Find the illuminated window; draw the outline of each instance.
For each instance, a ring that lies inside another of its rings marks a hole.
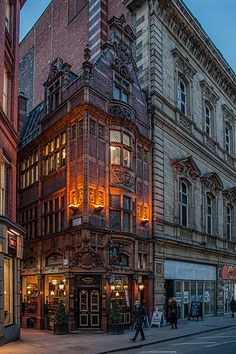
[[[13,259],[5,256],[4,261],[4,323],[5,325],[9,325],[13,323],[13,297],[14,299],[13,292]]]
[[[39,163],[38,152],[34,152],[27,158],[22,161],[21,160],[20,167],[21,189],[23,189],[29,186],[38,181],[39,177]]]
[[[66,162],[66,134],[67,133],[63,132],[48,143],[44,145],[43,152],[43,175],[46,176],[56,170],[60,169],[61,167],[65,166]]]
[[[3,110],[6,115],[8,115],[8,102],[9,98],[8,94],[9,90],[9,81],[8,72],[6,68],[7,67],[4,67],[4,71],[3,86]]]
[[[130,89],[130,85],[124,80],[116,74],[114,80],[114,99],[122,101],[126,103],[128,103],[129,99]]]
[[[127,134],[123,132],[123,134],[121,131],[111,130],[110,133],[110,140],[111,144],[110,149],[110,163],[113,164],[122,165],[128,168],[131,168],[131,137]]]

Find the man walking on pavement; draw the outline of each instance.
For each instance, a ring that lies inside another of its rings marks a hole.
[[[145,309],[143,305],[141,305],[139,300],[137,300],[136,299],[135,304],[134,314],[136,327],[136,332],[134,337],[129,339],[134,343],[140,331],[141,337],[141,340],[145,340],[145,336],[142,328],[145,317],[147,315]]]
[[[232,300],[230,302],[230,306],[232,314],[232,317],[234,317],[234,313],[236,312],[236,300],[235,302],[234,297],[232,297]]]

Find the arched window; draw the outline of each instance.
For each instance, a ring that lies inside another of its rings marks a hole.
[[[232,209],[230,205],[227,205],[226,210],[226,236],[227,240],[231,240],[232,230]]]
[[[232,133],[231,126],[228,124],[226,124],[225,129],[225,150],[229,153],[230,153],[232,149],[231,148],[231,143],[232,145],[231,138],[231,131]]]
[[[210,108],[209,105],[206,104],[205,109],[205,131],[207,135],[211,136],[212,134],[212,113]]]
[[[208,194],[207,198],[206,213],[206,230],[208,234],[212,234],[212,222],[213,210],[213,206],[212,199]]]
[[[187,226],[188,226],[188,185],[183,181],[180,182],[179,191],[179,219],[180,225]]]
[[[184,81],[179,77],[178,80],[178,104],[177,102],[178,107],[182,113],[186,115],[187,113],[187,87]]]

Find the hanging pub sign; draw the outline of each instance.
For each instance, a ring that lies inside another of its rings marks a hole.
[[[11,255],[16,256],[17,252],[17,238],[14,236],[9,235],[8,240],[8,253]]]

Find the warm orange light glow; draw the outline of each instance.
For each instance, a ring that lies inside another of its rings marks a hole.
[[[98,212],[102,211],[104,208],[104,206],[102,205],[95,205],[95,210]]]
[[[69,209],[73,211],[77,211],[78,209],[78,205],[74,204],[70,204],[69,207]]]
[[[141,223],[145,224],[149,222],[149,219],[147,218],[143,219],[141,219]]]

